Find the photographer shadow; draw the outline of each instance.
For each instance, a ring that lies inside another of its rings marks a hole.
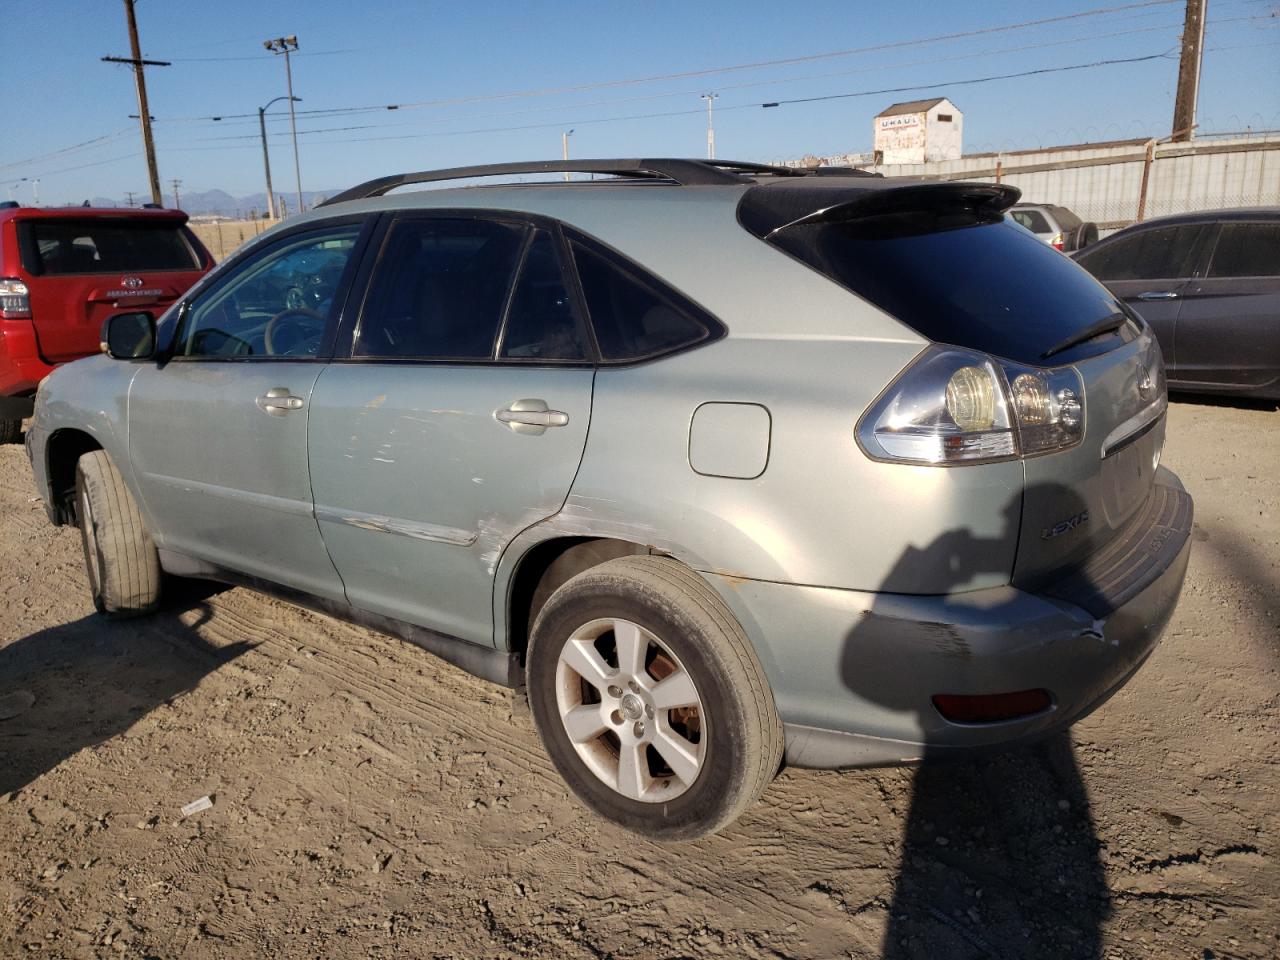
[[[964,529],[948,531],[923,549],[907,548],[885,582],[885,590],[899,589],[928,570],[931,585],[943,581],[940,616],[908,632],[895,617],[894,595],[884,592],[845,640],[840,666],[843,684],[869,705],[911,717],[921,741],[902,841],[900,866],[890,904],[882,955],[893,960],[965,960],[983,958],[1101,958],[1101,926],[1112,910],[1087,794],[1066,731],[1038,743],[979,756],[944,746],[946,722],[929,701],[930,694],[950,692],[945,677],[952,664],[958,673],[974,654],[962,633],[951,626],[974,616],[962,593],[980,573],[1008,576],[1010,555],[1023,521],[1023,495],[1016,495],[1004,512],[1004,529],[989,539]],[[1085,508],[1076,493],[1055,484],[1027,489],[1027,503],[1052,504],[1053,516],[1074,517]],[[982,608],[982,622],[997,625],[1015,614],[1015,592]],[[1039,685],[1004,677],[1009,692]]]
[[[124,733],[147,714],[197,686],[203,678],[251,648],[252,644],[213,645],[200,636],[199,629],[213,614],[204,600],[217,587],[177,582],[163,610],[146,618],[113,621],[95,614],[73,622],[42,630],[0,648],[0,797],[22,789],[83,749],[91,748]],[[195,608],[200,612],[189,626],[180,615]]]

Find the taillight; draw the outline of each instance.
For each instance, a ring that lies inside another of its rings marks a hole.
[[[1051,239],[1050,244],[1055,250],[1062,251],[1064,250],[1065,242],[1063,233],[1059,232]]]
[[[0,319],[31,319],[29,290],[26,284],[18,278],[0,278]]]
[[[872,458],[926,465],[945,465],[994,461],[1061,450],[1080,443],[1084,425],[1083,386],[1078,374],[1070,366],[1049,369],[1013,364],[974,351],[938,345],[931,347],[901,375],[864,416],[858,431],[859,443]]]

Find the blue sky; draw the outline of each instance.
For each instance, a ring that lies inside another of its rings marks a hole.
[[[965,150],[970,152],[1169,133],[1183,11],[1181,2],[1134,4],[1134,0],[1069,0],[899,3],[837,2],[636,3],[456,2],[281,0],[277,2],[137,0],[143,54],[174,63],[148,72],[161,178],[181,178],[184,192],[220,188],[239,196],[263,188],[256,108],[285,91],[284,63],[261,48],[265,38],[296,33],[302,47],[292,63],[300,111],[377,107],[373,110],[299,116],[302,179],[306,190],[330,190],[385,173],[458,164],[559,157],[562,131],[572,128],[574,156],[704,155],[707,121],[699,93],[716,90],[716,140],[720,157],[759,160],[869,150],[872,116],[893,101],[948,95],[965,114]],[[3,0],[0,4],[7,42],[1,73],[7,93],[0,181],[15,198],[29,202],[35,176],[45,204],[145,192],[146,180],[130,68],[99,62],[102,55],[128,55],[123,5],[115,0]],[[1210,0],[1199,117],[1203,130],[1280,129],[1280,1]],[[276,191],[293,187],[287,112],[282,101],[268,116]],[[986,76],[1169,53],[1161,59],[969,85],[953,83]],[[760,103],[913,86],[923,89],[762,108]],[[817,59],[642,82],[613,83],[810,56]],[[1102,9],[1110,12],[1015,30],[1010,25]],[[944,41],[912,43],[958,32],[973,35]]]

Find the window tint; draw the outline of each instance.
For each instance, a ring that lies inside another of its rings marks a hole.
[[[1036,233],[1045,233],[1050,232],[1050,227],[1045,217],[1039,211],[1029,210],[1012,210],[1009,215],[1020,225]]]
[[[24,265],[33,273],[50,275],[151,270],[191,270],[200,268],[198,257],[186,240],[181,227],[175,223],[111,220],[69,220],[29,222],[37,263]]]
[[[335,307],[335,296],[360,229],[353,225],[292,238],[235,268],[224,282],[196,298],[191,304],[178,336],[176,355],[193,358],[266,357],[307,357],[316,355],[327,323]]]
[[[397,221],[388,234],[359,323],[353,354],[363,357],[438,359],[490,359],[525,233],[524,225],[493,221],[442,218]]]
[[[1280,223],[1227,223],[1222,226],[1217,246],[1208,273],[1209,277],[1280,277]]]
[[[864,217],[852,221],[792,226],[780,232],[770,241],[881,308],[931,340],[975,349],[1026,363],[1041,363],[1043,353],[1098,321],[1115,315],[1123,309],[1111,293],[1067,258],[997,214],[941,207]],[[1055,365],[1114,348],[1130,331],[1123,332],[1056,355]]]
[[[525,257],[510,306],[503,335],[500,357],[510,359],[583,360],[587,355],[551,235],[547,230],[537,229]]]
[[[708,327],[676,306],[650,287],[642,284],[610,260],[578,243],[573,243],[573,251],[587,307],[602,357],[606,360],[629,360],[650,357],[695,343],[711,335]]]
[[[1099,246],[1078,257],[1077,261],[1102,281],[1111,281],[1184,278],[1189,277],[1194,267],[1192,260],[1197,241],[1204,228],[1202,224],[1178,226],[1143,230]]]

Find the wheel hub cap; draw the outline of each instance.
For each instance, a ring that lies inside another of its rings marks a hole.
[[[607,618],[590,621],[573,632],[561,649],[556,671],[556,701],[564,731],[582,763],[602,782],[629,799],[653,803],[666,802],[688,791],[702,770],[709,745],[708,719],[692,677],[670,648],[652,632],[631,621]]]

